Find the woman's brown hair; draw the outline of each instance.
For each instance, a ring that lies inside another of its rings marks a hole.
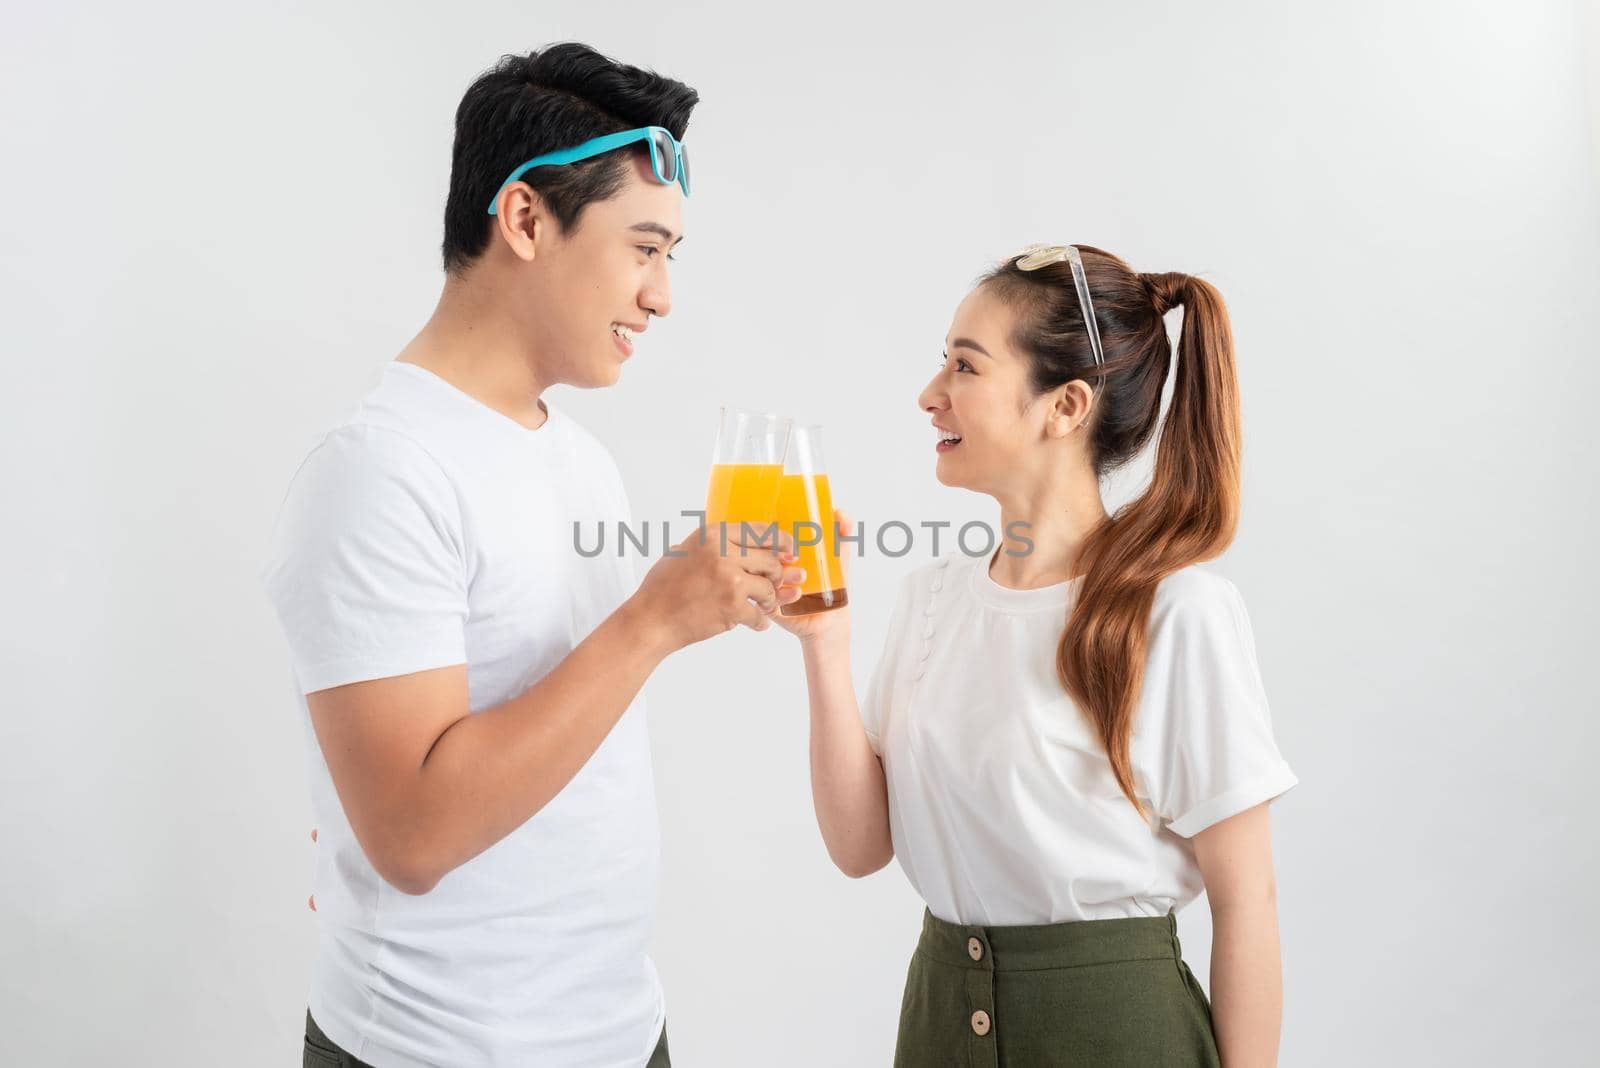
[[[1096,365],[1068,263],[1062,262],[1032,271],[1019,270],[1014,256],[979,280],[1018,313],[1012,344],[1031,360],[1031,388],[1040,394],[1082,378],[1095,392],[1086,429],[1092,468],[1099,479],[1136,457],[1160,427],[1152,481],[1144,493],[1112,514],[1085,539],[1075,564],[1083,579],[1057,648],[1057,674],[1066,690],[1096,728],[1121,789],[1144,818],[1150,818],[1135,794],[1129,744],[1143,679],[1148,624],[1158,583],[1180,568],[1218,556],[1232,542],[1239,512],[1241,441],[1239,401],[1231,331],[1224,301],[1213,285],[1185,273],[1136,273],[1120,258],[1091,246],[1079,245],[1106,363]],[[1172,400],[1163,424],[1160,402],[1173,356],[1164,321],[1166,311],[1183,307]]]

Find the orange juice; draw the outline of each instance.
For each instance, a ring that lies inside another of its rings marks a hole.
[[[785,474],[781,476],[778,494],[778,521],[783,532],[795,540],[798,559],[794,565],[803,568],[806,573],[801,589],[803,597],[781,609],[783,615],[805,615],[843,606],[847,600],[839,554],[840,548],[836,530],[828,478],[825,473],[807,474]]]
[[[706,507],[706,523],[708,527],[718,523],[734,524],[727,533],[730,541],[736,540],[741,532],[738,524],[748,522],[755,528],[772,524],[776,519],[776,507],[782,463],[715,463],[712,467]]]

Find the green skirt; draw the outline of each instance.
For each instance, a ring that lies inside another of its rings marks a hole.
[[[302,1064],[303,1068],[373,1068],[341,1048],[326,1035],[312,1017],[308,1008],[306,1014],[306,1022]],[[667,1036],[664,1023],[663,1029],[655,1049],[645,1068],[671,1068]]]
[[[1220,1068],[1207,997],[1182,958],[1174,916],[1116,919],[1029,926],[966,926],[947,923],[925,912],[922,935],[910,965],[902,1005],[894,1065],[898,1068],[1093,1066],[1097,1068]]]

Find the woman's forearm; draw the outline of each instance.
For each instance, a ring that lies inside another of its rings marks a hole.
[[[1261,901],[1232,903],[1212,909],[1211,993],[1213,1024],[1223,1068],[1272,1068],[1278,1064],[1282,1009],[1282,978],[1276,901],[1267,897]]]
[[[882,869],[892,857],[885,775],[880,761],[871,748],[861,721],[851,673],[848,632],[833,632],[802,643],[811,714],[810,751],[811,780],[816,818],[830,857],[845,875],[860,877]]]

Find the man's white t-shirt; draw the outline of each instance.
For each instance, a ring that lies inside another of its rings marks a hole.
[[[963,925],[1019,925],[1164,915],[1192,901],[1204,888],[1190,838],[1207,827],[1279,795],[1298,782],[1276,747],[1250,625],[1238,589],[1223,576],[1192,565],[1159,582],[1150,619],[1144,678],[1130,741],[1135,791],[1155,817],[1147,826],[1117,784],[1103,745],[1056,677],[1056,649],[1082,578],[1028,591],[1002,587],[989,574],[990,557],[945,556],[914,571],[901,587],[883,651],[862,704],[863,725],[886,770],[893,846],[901,866],[936,918]]]
[[[335,686],[465,663],[473,714],[507,701],[539,681],[636,589],[637,571],[616,550],[616,527],[630,512],[616,464],[598,440],[552,405],[544,425],[532,431],[416,365],[394,362],[352,414],[318,442],[295,475],[280,513],[263,579],[287,637],[307,747],[318,840],[314,888],[320,938],[308,1008],[326,1034],[349,1053],[376,1066],[639,1066],[655,1048],[664,1019],[663,993],[648,953],[659,879],[659,832],[642,694],[557,797],[508,836],[446,876],[427,895],[407,896],[380,878],[355,840],[312,730],[303,694]],[[604,523],[607,551],[587,558],[575,546],[574,523],[591,554]]]

